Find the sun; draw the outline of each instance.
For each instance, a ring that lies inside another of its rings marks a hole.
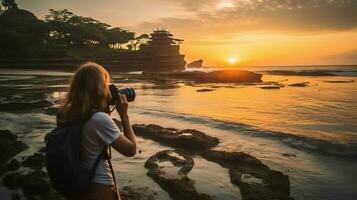
[[[238,59],[235,57],[229,57],[227,61],[228,61],[229,64],[233,64],[237,63]]]

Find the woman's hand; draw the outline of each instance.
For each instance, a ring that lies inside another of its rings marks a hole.
[[[120,116],[122,122],[123,132],[125,137],[120,137],[117,139],[111,144],[114,149],[120,153],[126,156],[134,156],[136,153],[136,137],[129,120],[128,113],[127,114],[128,108],[128,103],[127,99],[125,95],[119,94],[118,101],[117,99],[116,109]]]
[[[122,94],[120,94],[119,93],[117,102],[116,107],[116,109],[121,118],[126,117],[128,114],[128,102],[126,96]]]

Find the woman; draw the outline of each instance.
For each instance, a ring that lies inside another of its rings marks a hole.
[[[67,94],[61,107],[61,112],[65,120],[75,120],[91,116],[82,129],[82,148],[83,162],[86,169],[91,169],[98,157],[109,144],[112,147],[118,152],[125,156],[134,156],[136,152],[136,138],[130,123],[128,113],[128,103],[125,95],[120,95],[116,101],[116,110],[121,118],[123,129],[123,134],[110,116],[109,102],[111,101],[111,95],[109,89],[110,77],[107,71],[101,66],[95,63],[86,63],[79,68],[75,74],[72,81],[69,92]],[[83,199],[97,199],[106,200],[121,199],[115,187],[114,179],[111,172],[108,160],[100,159],[93,180],[87,191],[83,196]]]

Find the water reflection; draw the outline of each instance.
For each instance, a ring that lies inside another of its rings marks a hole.
[[[184,128],[194,128],[213,136],[220,137],[220,143],[217,149],[228,151],[243,151],[257,157],[274,169],[282,171],[290,176],[293,196],[297,199],[334,199],[342,193],[346,196],[340,199],[349,199],[357,194],[354,189],[357,184],[355,169],[357,165],[354,159],[345,159],[341,154],[348,154],[348,150],[355,150],[353,143],[357,143],[357,79],[352,77],[347,78],[335,77],[324,78],[314,77],[290,77],[265,75],[263,85],[279,84],[285,85],[278,90],[267,90],[259,89],[262,85],[252,84],[198,84],[186,82],[160,82],[144,81],[118,74],[114,79],[119,87],[133,87],[137,92],[137,100],[130,104],[130,114],[134,123],[150,123],[159,124],[166,127]],[[9,102],[21,100],[46,99],[57,100],[64,96],[68,84],[68,77],[62,74],[57,76],[31,75],[25,74],[26,79],[20,77],[19,73],[0,77],[1,102]],[[41,144],[44,134],[54,126],[54,116],[28,113],[14,114],[2,112],[0,119],[2,127],[23,135],[22,138],[32,144]],[[190,173],[189,177],[196,180],[197,188],[205,193],[215,191],[220,198],[239,198],[239,189],[231,186],[226,171],[200,158],[195,158],[196,165]],[[147,158],[159,151],[167,148],[149,140],[139,138],[139,145],[143,153],[132,159],[125,159],[115,154],[114,167],[120,172],[119,177],[127,184],[142,185],[159,188],[152,180],[145,175],[146,171],[143,164]],[[316,153],[315,144],[320,145],[323,150],[335,152],[334,157]],[[309,82],[309,87],[291,87],[289,84]],[[203,93],[196,91],[203,88],[214,88],[214,91]],[[159,190],[160,198],[166,199],[165,192]],[[344,143],[349,143],[351,148],[345,148]],[[119,117],[114,112],[113,116]]]

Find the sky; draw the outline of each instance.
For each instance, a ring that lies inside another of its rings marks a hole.
[[[264,65],[272,66],[281,65],[324,65],[357,64],[357,0],[130,0],[103,0],[99,1],[89,0],[17,0],[19,7],[31,11],[41,18],[48,13],[48,9],[67,9],[79,15],[92,17],[116,27],[122,27],[134,31],[138,34],[149,33],[158,28],[164,28],[168,30],[177,38],[185,40],[181,47],[181,53],[185,54],[188,62],[203,58],[205,66],[231,66]]]

